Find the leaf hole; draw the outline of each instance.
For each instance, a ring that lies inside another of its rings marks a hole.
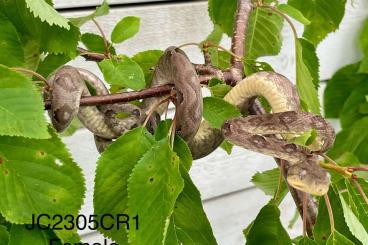
[[[62,166],[63,164],[61,160],[59,159],[55,159],[55,164],[59,166]]]
[[[37,154],[38,157],[44,157],[46,153],[43,151],[38,151]]]
[[[171,191],[174,192],[175,188],[173,187],[172,186]]]
[[[152,177],[148,180],[152,183],[154,180],[154,178]]]
[[[53,203],[56,203],[58,201],[56,200],[58,199],[54,198],[52,199]]]

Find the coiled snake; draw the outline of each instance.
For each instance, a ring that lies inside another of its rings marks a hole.
[[[174,84],[176,95],[176,112],[177,128],[179,133],[189,144],[194,160],[207,155],[213,151],[220,145],[224,138],[232,143],[254,151],[286,160],[290,163],[287,178],[288,183],[295,188],[314,195],[324,195],[328,190],[330,181],[327,172],[318,165],[318,157],[314,152],[325,152],[334,142],[334,131],[330,124],[321,117],[310,113],[300,111],[299,98],[294,86],[285,76],[272,72],[258,72],[240,81],[223,99],[236,106],[244,115],[248,114],[248,108],[251,102],[258,96],[263,96],[270,104],[273,114],[267,114],[259,116],[250,116],[235,118],[226,121],[220,129],[212,128],[208,122],[202,120],[202,101],[201,88],[195,69],[183,51],[175,47],[169,47],[159,60],[154,72],[151,87],[167,84]],[[104,94],[108,93],[102,82],[92,74],[85,70],[64,66],[52,78],[52,107],[50,113],[54,127],[59,131],[67,127],[73,117],[77,114],[82,123],[96,136],[96,143],[100,151],[113,139],[130,129],[139,126],[147,116],[154,109],[157,114],[163,113],[164,105],[154,108],[163,98],[157,97],[145,99],[141,108],[130,104],[120,104],[112,106],[101,106],[79,107],[80,96],[86,96],[90,94],[84,81],[88,81],[96,90],[97,94]],[[290,143],[289,139],[300,135],[312,129],[317,130],[317,136],[313,145],[307,148]],[[129,113],[130,117],[118,119],[113,115],[120,111]],[[156,118],[152,115],[152,122]]]

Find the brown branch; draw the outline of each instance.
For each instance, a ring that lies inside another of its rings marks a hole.
[[[80,56],[84,57],[87,61],[90,61],[99,62],[107,58],[104,54],[91,52],[83,48],[79,47],[77,48],[80,53]]]
[[[80,101],[80,106],[86,106],[99,105],[110,104],[126,102],[153,97],[161,96],[169,94],[173,88],[173,85],[162,85],[164,86],[159,86],[146,89],[140,91],[136,91],[121,93],[112,94],[106,95],[94,96],[90,96],[82,97]],[[46,99],[45,104],[45,109],[51,109],[51,101]]]
[[[237,56],[232,56],[231,61],[231,69],[230,69],[237,82],[243,78],[243,67],[242,60],[236,57],[244,57],[245,55],[244,49],[245,45],[246,33],[248,28],[248,24],[249,18],[252,8],[252,4],[250,0],[238,0],[237,10],[233,34],[231,50]]]

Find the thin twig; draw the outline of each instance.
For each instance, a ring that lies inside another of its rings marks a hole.
[[[80,47],[77,48],[80,54],[80,56],[84,57],[87,61],[101,62],[102,61],[106,58],[107,58],[105,54],[92,52],[89,51]]]
[[[328,170],[332,170],[336,172],[341,174],[342,175],[347,178],[351,178],[352,176],[352,174],[347,167],[342,167],[337,165],[320,162],[319,165],[323,168]]]
[[[282,186],[283,177],[282,170],[284,167],[284,163],[285,165],[284,161],[280,161],[280,165],[279,167],[280,171],[278,181],[277,192],[276,190],[275,198],[273,199],[278,200],[279,200],[280,196],[280,194]]]
[[[358,190],[358,191],[364,200],[367,205],[368,205],[368,199],[364,191],[359,183],[356,179],[352,178],[351,180],[354,184]]]
[[[92,20],[96,26],[100,33],[103,39],[105,48],[105,53],[108,58],[111,58],[111,54],[109,48],[109,44],[107,39],[101,27],[98,22],[94,19],[92,19]]]
[[[333,234],[335,230],[334,222],[334,218],[332,209],[331,204],[329,199],[328,194],[325,194],[324,197],[325,201],[329,216],[330,224],[331,235],[332,234]]]
[[[31,70],[25,68],[19,67],[11,67],[13,68],[9,68],[11,69],[18,72],[30,74],[36,77],[42,81],[49,87],[51,87],[49,83],[46,78],[45,78],[40,74]]]
[[[143,124],[143,126],[144,128],[147,124],[154,111],[158,108],[157,107],[164,103],[169,101],[171,98],[171,96],[169,96],[167,97],[162,100],[161,100],[156,103],[148,110],[146,119],[145,120]]]
[[[347,168],[349,172],[364,171],[368,171],[368,166],[349,166],[351,167],[347,167]]]
[[[307,193],[303,193],[303,213],[302,217],[303,223],[303,236],[306,236],[307,234],[307,218],[308,208],[307,204],[308,206],[307,200],[308,202],[308,197]]]
[[[325,154],[321,152],[319,153],[318,154],[334,165],[338,165],[336,162]]]
[[[287,21],[287,22],[291,28],[294,36],[295,41],[298,37],[298,35],[295,27],[290,18],[282,12],[273,6],[265,5],[261,5],[260,7],[264,8],[269,9],[277,14]]]

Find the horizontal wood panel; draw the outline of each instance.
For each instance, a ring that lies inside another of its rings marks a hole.
[[[207,14],[207,2],[198,2],[166,4],[120,8],[116,8],[112,9],[110,15],[98,18],[99,23],[107,34],[109,36],[115,24],[124,16],[133,15],[141,17],[141,31],[133,38],[117,46],[118,52],[129,55],[133,55],[138,52],[151,49],[161,49],[163,50],[172,45],[178,45],[189,42],[199,42],[205,39],[207,35],[211,32],[213,26]],[[361,29],[363,22],[368,15],[366,9],[368,9],[368,0],[354,1],[354,5],[347,4],[347,13],[341,24],[340,29],[328,36],[319,46],[317,50],[320,61],[320,80],[329,79],[334,72],[341,66],[355,62],[361,57],[357,42],[357,33]],[[285,25],[282,33],[284,41],[280,54],[276,56],[260,58],[262,60],[268,62],[273,66],[275,70],[283,74],[293,81],[295,80],[295,58],[293,38],[292,33],[289,26]],[[200,63],[204,61],[199,51],[196,47],[186,47],[184,48],[191,60],[195,63]],[[99,73],[96,65],[91,62],[87,63],[80,59],[73,64],[88,68]],[[85,32],[96,32],[96,28],[92,23],[88,23],[81,30]],[[89,11],[65,12],[65,16],[76,16],[88,14]],[[223,46],[230,48],[230,39],[226,37],[223,41]],[[299,34],[301,35],[303,29],[300,24],[295,23]]]
[[[54,7],[58,9],[65,9],[85,7],[99,6],[104,1],[102,0],[54,0]],[[168,1],[173,1],[171,0],[107,0],[107,1],[110,6],[118,4],[124,5],[122,4],[142,3],[154,3]]]

